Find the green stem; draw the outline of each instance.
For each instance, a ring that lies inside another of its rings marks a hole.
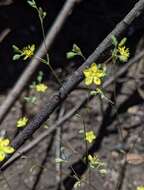
[[[56,79],[60,86],[61,85],[62,85],[61,81],[60,81],[52,67],[49,62],[39,57],[34,57],[38,59],[43,63],[47,65],[48,65],[48,66],[51,71],[53,75]]]
[[[39,10],[36,6],[36,9],[38,13],[39,18],[41,26],[43,39],[44,40],[44,44],[46,51],[46,55],[47,61],[45,61],[45,60],[40,58],[40,59],[43,63],[47,64],[53,75],[56,79],[60,86],[62,85],[62,84],[55,72],[50,63],[49,56],[49,54],[47,52],[46,37],[44,29],[43,19],[40,14]]]

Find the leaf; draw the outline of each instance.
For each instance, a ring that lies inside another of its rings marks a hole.
[[[14,52],[19,53],[21,52],[17,46],[13,45],[12,46],[12,47],[14,51]]]
[[[115,46],[117,46],[118,42],[115,36],[113,35],[111,36],[112,42],[112,44]]]
[[[34,0],[28,0],[27,2],[31,7],[36,8],[37,8],[36,4]]]
[[[43,75],[44,75],[42,71],[39,71],[37,78],[37,80],[40,84],[41,83],[43,79]]]
[[[68,52],[66,55],[67,59],[71,59],[74,58],[77,54],[78,53],[72,52]]]
[[[82,128],[80,131],[79,129],[79,134],[83,134],[84,132],[84,130]]]
[[[49,127],[46,123],[43,127],[46,129],[50,128]]]
[[[37,97],[35,96],[30,96],[28,97],[24,97],[24,100],[29,103],[36,104]]]
[[[44,19],[47,13],[44,11],[43,10],[40,6],[39,8],[39,14],[42,19]]]
[[[46,17],[47,13],[45,12],[43,12],[43,19]]]
[[[13,60],[15,61],[16,60],[20,59],[21,55],[19,54],[15,54],[12,59]]]
[[[93,90],[91,91],[90,92],[91,97],[92,96],[96,96],[98,94],[97,91]]]
[[[62,163],[66,161],[60,158],[56,158],[55,161],[57,163]]]
[[[75,44],[73,44],[73,48],[72,51],[78,54],[81,54],[81,49]]]
[[[120,47],[124,45],[126,43],[127,39],[126,37],[122,39],[119,44]]]
[[[78,181],[74,184],[74,189],[75,189],[79,188],[80,190],[81,182],[80,180]]]

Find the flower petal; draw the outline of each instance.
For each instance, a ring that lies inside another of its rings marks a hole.
[[[30,49],[31,49],[32,52],[34,52],[35,48],[35,44],[33,44]]]
[[[2,143],[1,141],[1,146],[8,146],[10,142],[10,140],[8,139],[3,139]]]
[[[100,78],[105,76],[105,72],[104,71],[99,69],[97,72],[97,77]]]
[[[12,147],[8,146],[7,147],[3,147],[3,150],[4,152],[10,154],[8,153],[12,153],[16,150]]]
[[[94,77],[94,82],[96,85],[100,85],[101,84],[101,80],[97,77]]]
[[[89,77],[85,78],[84,84],[85,83],[87,85],[88,85],[92,84],[93,80],[93,77]]]
[[[97,72],[98,69],[96,63],[93,63],[91,66],[91,71],[93,72]]]
[[[90,77],[91,75],[90,69],[85,69],[83,72],[85,76],[86,77]]]
[[[3,161],[5,158],[5,153],[2,151],[0,151],[0,161]]]

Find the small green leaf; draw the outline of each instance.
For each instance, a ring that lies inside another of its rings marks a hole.
[[[36,96],[31,96],[27,97],[24,97],[24,100],[29,103],[36,104],[36,100],[37,100]]]
[[[31,7],[36,8],[37,8],[36,4],[34,0],[28,0],[27,2]]]
[[[50,128],[49,127],[46,123],[43,127],[46,129]]]
[[[71,59],[74,58],[77,54],[78,53],[72,52],[68,52],[66,55],[67,59]]]
[[[80,131],[79,129],[79,134],[83,134],[84,132],[84,130],[82,128]]]
[[[15,61],[16,60],[20,59],[21,55],[19,54],[15,54],[12,59],[13,60]]]
[[[15,53],[23,53],[21,51],[16,45],[12,45],[12,47]]]
[[[44,19],[47,13],[44,11],[43,10],[40,6],[38,10],[39,12],[39,14],[42,19]]]
[[[102,175],[106,175],[107,174],[107,170],[105,169],[100,169],[100,174]]]
[[[78,54],[81,54],[81,49],[75,44],[73,44],[73,48],[72,51]]]
[[[78,189],[76,188],[80,189],[81,183],[81,181],[79,179],[74,185],[74,189]]]
[[[126,43],[127,39],[126,37],[122,39],[119,44],[120,47],[124,45]]]
[[[90,91],[90,95],[92,96],[96,96],[98,94],[97,91],[93,90],[94,91]]]
[[[43,15],[43,20],[46,16],[47,14],[44,10]]]
[[[66,161],[60,158],[56,158],[55,161],[57,163],[62,163]]]
[[[37,80],[40,84],[41,83],[43,79],[43,75],[44,75],[42,71],[39,71],[37,78]]]
[[[118,42],[115,36],[113,35],[111,36],[112,42],[112,44],[116,47],[118,43]]]

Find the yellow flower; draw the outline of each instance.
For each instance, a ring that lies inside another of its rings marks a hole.
[[[26,126],[27,122],[28,122],[28,118],[24,117],[23,117],[19,119],[18,120],[16,125],[18,128]]]
[[[10,142],[9,139],[5,138],[7,139],[5,139],[1,137],[0,138],[0,161],[3,161],[5,159],[6,155],[6,154],[10,154],[14,152],[15,151],[13,147],[9,146]]]
[[[128,60],[129,56],[129,49],[124,46],[118,46],[118,51],[119,55],[118,56],[120,60],[120,61],[125,62]]]
[[[101,78],[105,76],[105,71],[103,69],[99,69],[96,64],[97,63],[93,63],[89,68],[84,70],[83,72],[85,77],[85,84],[88,85],[92,85],[90,84],[95,83],[96,85],[100,85],[101,83]]]
[[[85,140],[89,142],[90,143],[92,143],[95,138],[96,140],[96,137],[93,131],[89,131],[85,133]]]
[[[44,83],[40,83],[35,86],[37,92],[45,92],[47,89],[48,88],[47,85],[43,84]]]
[[[144,186],[138,186],[136,190],[144,190]]]
[[[90,167],[93,168],[97,168],[101,174],[106,174],[107,172],[107,170],[105,168],[106,164],[99,159],[98,156],[94,155],[95,156],[88,155],[88,159]]]
[[[34,44],[30,46],[29,44],[28,46],[23,48],[22,50],[22,54],[21,55],[25,57],[23,59],[25,60],[32,57],[34,54],[35,49],[35,45]]]

